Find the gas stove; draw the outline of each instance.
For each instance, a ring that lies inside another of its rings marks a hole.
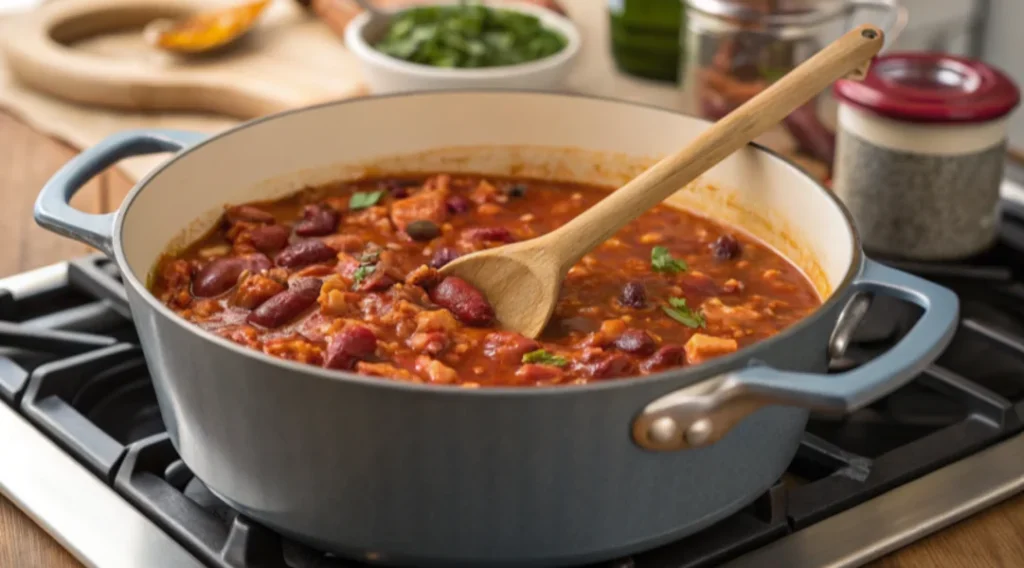
[[[240,515],[214,497],[180,459],[165,432],[116,268],[102,256],[91,256],[0,280],[0,490],[88,565],[105,567],[318,568],[360,565],[313,550],[285,538]],[[750,507],[698,534],[661,548],[603,564],[604,568],[733,566],[856,567],[1024,490],[1024,302],[1024,206],[1006,202],[1000,241],[992,250],[966,262],[954,264],[892,264],[953,288],[962,300],[962,319],[955,339],[940,359],[912,382],[879,402],[845,417],[811,417],[797,455],[785,475]],[[878,297],[858,329],[853,346],[832,366],[839,371],[861,364],[889,346],[917,320],[918,310],[894,300]]]

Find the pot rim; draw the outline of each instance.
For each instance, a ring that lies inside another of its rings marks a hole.
[[[577,385],[552,385],[521,387],[462,388],[455,386],[403,382],[329,369],[279,358],[242,346],[187,321],[158,300],[128,267],[123,248],[123,228],[124,220],[135,199],[151,180],[185,156],[221,138],[265,122],[326,107],[353,104],[368,100],[456,94],[505,95],[586,99],[644,108],[676,116],[684,116],[711,126],[711,121],[651,104],[628,101],[603,96],[522,89],[455,89],[442,91],[417,91],[338,100],[287,110],[250,120],[212,135],[181,151],[156,167],[136,183],[117,210],[113,226],[113,247],[114,257],[125,283],[129,284],[161,317],[219,347],[276,367],[284,371],[298,372],[319,379],[352,383],[359,386],[383,388],[425,394],[476,397],[525,397],[584,394],[591,392],[663,383],[672,388],[681,387],[676,381],[669,385],[669,381],[689,377],[692,383],[711,375],[706,372],[713,369],[720,373],[737,366],[749,357],[752,350],[770,349],[811,326],[827,311],[838,304],[860,271],[864,258],[861,240],[851,215],[838,197],[807,172],[775,151],[755,142],[748,144],[801,175],[835,205],[844,218],[852,239],[853,252],[851,262],[841,282],[815,311],[776,335],[730,354],[692,367],[684,367],[644,376],[632,376]]]

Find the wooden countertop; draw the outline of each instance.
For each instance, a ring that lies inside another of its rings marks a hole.
[[[71,148],[40,134],[8,115],[0,112],[0,204],[0,241],[6,244],[0,251],[0,277],[84,254],[88,250],[82,245],[37,228],[32,218],[32,208],[38,189],[75,151]],[[1024,495],[1021,495],[871,564],[872,568],[992,568],[1024,565]],[[80,568],[81,564],[9,501],[0,496],[0,568]],[[130,187],[130,182],[115,172],[108,172],[100,176],[75,198],[76,207],[99,213],[113,209]]]

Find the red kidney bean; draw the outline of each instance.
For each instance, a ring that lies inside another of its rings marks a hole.
[[[387,181],[377,183],[377,189],[379,190],[386,191],[393,199],[402,199],[407,197],[410,195],[407,185],[400,180],[387,180]]]
[[[625,284],[620,294],[619,301],[622,305],[638,309],[644,307],[646,303],[646,290],[644,284],[639,281],[631,281]]]
[[[494,311],[484,295],[463,279],[449,275],[436,286],[429,291],[429,298],[438,305],[449,310],[457,319],[469,325],[485,326],[492,322],[494,315]]]
[[[475,241],[484,241],[510,243],[517,240],[506,227],[478,227],[463,230],[461,234],[464,239]]]
[[[379,268],[365,278],[358,286],[358,291],[369,292],[378,292],[385,291],[396,283],[395,279],[378,267]]]
[[[242,205],[228,208],[224,215],[230,223],[242,221],[261,223],[274,223],[275,219],[272,214],[250,205]]]
[[[630,375],[635,373],[635,366],[631,358],[622,354],[613,354],[594,363],[585,365],[585,369],[593,378],[604,379]]]
[[[360,325],[351,325],[334,335],[327,349],[323,367],[335,369],[349,370],[354,368],[358,361],[367,359],[373,355],[377,346],[377,340],[375,334],[367,327]]]
[[[438,269],[446,265],[460,256],[458,252],[455,249],[444,247],[436,249],[429,262],[429,266],[433,268]]]
[[[737,240],[731,235],[726,234],[721,236],[709,245],[709,247],[716,258],[723,260],[727,260],[735,258],[741,253],[741,247]]]
[[[288,289],[272,297],[250,313],[246,320],[248,323],[268,328],[274,328],[279,327],[291,321],[317,301],[322,284],[321,280],[313,278],[300,278],[292,281]]]
[[[685,351],[683,347],[678,345],[664,345],[652,355],[645,360],[641,365],[642,370],[646,372],[655,372],[682,365],[686,359]]]
[[[330,234],[334,232],[337,226],[339,215],[337,211],[330,207],[315,205],[309,205],[304,208],[303,215],[303,220],[298,222],[295,226],[295,233],[301,236],[321,236]]]
[[[286,226],[280,225],[266,225],[252,229],[249,233],[252,245],[258,250],[264,253],[272,253],[286,246],[290,235],[290,231]]]
[[[197,297],[211,297],[218,296],[233,288],[242,272],[246,270],[257,273],[270,268],[271,264],[268,258],[260,253],[237,257],[225,257],[216,259],[205,265],[198,273],[192,283],[192,294]]]
[[[453,196],[446,199],[446,206],[449,212],[453,214],[459,214],[468,212],[470,208],[470,202],[465,197],[459,196]]]
[[[487,335],[484,344],[484,353],[490,358],[498,362],[509,364],[520,364],[524,354],[541,348],[539,343],[518,333],[506,331],[497,331]]]
[[[326,262],[336,258],[337,252],[322,241],[315,239],[308,239],[294,243],[283,250],[275,258],[277,265],[287,268],[296,268],[312,264]]]
[[[616,348],[627,353],[639,355],[648,355],[654,352],[656,348],[656,344],[653,338],[646,332],[642,330],[630,329],[622,333],[613,343]]]

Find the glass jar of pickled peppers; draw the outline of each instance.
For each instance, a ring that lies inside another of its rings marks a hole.
[[[612,57],[618,69],[630,75],[666,82],[677,82],[680,71],[681,48],[680,33],[683,21],[683,9],[681,0],[608,0]]]

